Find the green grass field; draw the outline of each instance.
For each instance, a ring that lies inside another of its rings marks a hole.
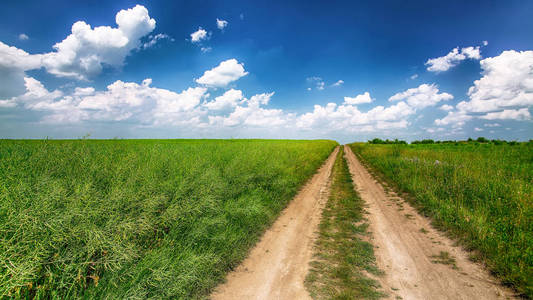
[[[331,141],[235,140],[82,140],[60,141],[20,141],[0,140],[0,299],[9,295],[19,298],[149,298],[203,298],[239,262],[303,184],[318,168],[338,143]]]
[[[472,143],[417,145],[377,145],[357,143],[351,144],[352,149],[360,157],[386,181],[393,183],[400,191],[406,192],[411,196],[411,201],[425,214],[431,217],[437,227],[444,229],[459,240],[461,244],[474,251],[473,258],[482,260],[504,283],[512,285],[520,292],[529,297],[533,297],[533,142],[511,145],[507,144],[501,145]]]

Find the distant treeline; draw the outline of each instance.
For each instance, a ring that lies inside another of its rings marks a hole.
[[[520,143],[516,141],[510,141],[495,139],[490,140],[483,137],[479,137],[476,139],[469,138],[465,141],[457,140],[447,140],[441,141],[437,140],[437,141],[431,139],[415,140],[410,143],[413,144],[448,144],[469,143],[491,143],[497,145],[507,144],[512,145]],[[384,140],[377,138],[368,141],[369,144],[409,144],[405,141],[396,139],[392,140],[388,139]],[[533,143],[533,140],[529,140],[528,144],[529,143]]]

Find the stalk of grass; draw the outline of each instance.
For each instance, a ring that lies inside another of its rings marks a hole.
[[[485,263],[491,271],[505,283],[511,285],[527,297],[533,298],[533,143],[526,143],[498,145],[492,144],[462,144],[409,145],[386,145],[352,144],[352,148],[364,162],[380,173],[385,180],[394,184],[400,191],[409,193],[412,201],[423,213],[431,217],[437,227],[446,230],[469,250],[474,250],[472,257]]]
[[[332,183],[330,196],[323,212],[316,243],[314,257],[305,284],[312,297],[316,299],[377,299],[384,296],[379,290],[379,284],[375,280],[370,278],[368,274],[380,275],[381,271],[377,269],[372,245],[364,240],[368,233],[367,229],[368,225],[363,218],[363,203],[354,188],[347,164],[343,156],[343,149],[341,148],[336,159],[332,173]]]
[[[16,141],[0,140],[0,297],[29,298],[102,298],[110,299],[171,298],[182,299],[205,298],[213,287],[223,280],[225,273],[238,264],[301,186],[318,168],[338,143],[331,141],[237,140],[112,140]]]

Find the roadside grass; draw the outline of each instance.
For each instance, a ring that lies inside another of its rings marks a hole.
[[[431,256],[432,260],[432,263],[448,265],[451,265],[453,269],[459,270],[456,264],[456,259],[447,252],[445,251],[439,251],[441,252],[437,255],[433,255]]]
[[[330,196],[323,212],[314,252],[314,258],[311,264],[310,269],[304,284],[314,299],[378,299],[386,295],[378,291],[379,283],[367,275],[379,276],[382,272],[377,269],[372,245],[364,240],[368,234],[367,229],[368,225],[364,219],[363,201],[359,197],[354,188],[347,164],[343,156],[343,148],[341,147],[335,162],[332,173],[332,182]]]
[[[434,225],[447,232],[468,250],[473,250],[471,258],[485,263],[489,269],[506,284],[513,286],[518,292],[527,297],[533,298],[533,142],[510,145],[476,144],[392,145],[376,145],[356,143],[350,145],[354,152],[384,180],[395,186],[399,192],[408,194],[407,199],[425,215],[431,217]]]
[[[88,298],[121,299],[169,298],[176,299],[206,298],[211,290],[222,281],[226,273],[238,264],[304,183],[313,175],[338,143],[331,141],[242,140],[84,140],[50,141],[0,140],[0,297],[50,299]]]

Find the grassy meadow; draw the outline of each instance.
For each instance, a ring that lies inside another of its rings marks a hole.
[[[468,250],[473,250],[472,257],[480,260],[505,283],[514,286],[520,293],[533,298],[533,142],[509,144],[478,143],[397,145],[384,145],[356,143],[350,145],[359,157],[386,181],[391,183],[402,192],[407,192],[412,203],[425,214],[431,217],[437,227],[445,230],[460,241]]]
[[[0,297],[31,298],[105,298],[109,299],[180,298],[204,298],[232,267],[236,266],[307,179],[313,175],[337,144],[332,141],[236,140],[93,140],[41,141],[0,140]]]

